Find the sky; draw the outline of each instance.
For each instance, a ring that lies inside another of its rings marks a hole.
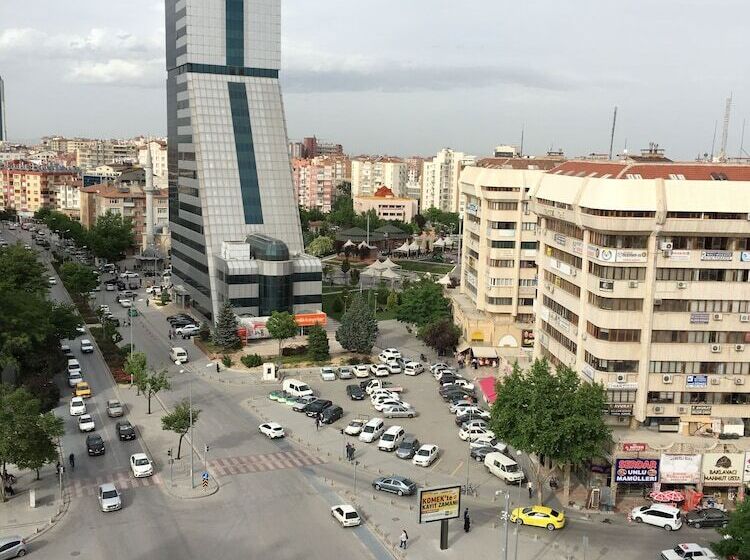
[[[635,0],[620,3],[597,0],[548,1],[457,0],[282,0],[282,84],[289,136],[294,139],[312,135],[342,144],[350,154],[429,155],[446,146],[482,157],[499,144],[519,144],[524,129],[524,153],[541,154],[554,147],[571,156],[608,151],[613,107],[619,107],[614,150],[636,151],[656,141],[675,159],[691,159],[710,150],[717,121],[716,152],[720,143],[726,96],[734,97],[727,153],[739,155],[743,118],[750,118],[747,23],[750,18],[750,3],[745,0]],[[9,139],[28,142],[50,134],[110,137],[166,134],[163,0],[1,0],[0,5],[0,75],[5,81]],[[744,149],[750,152],[750,129]]]

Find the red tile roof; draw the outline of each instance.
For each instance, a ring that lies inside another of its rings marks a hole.
[[[377,189],[373,195],[375,197],[393,197],[395,196],[392,190],[386,186],[382,186],[378,189]]]
[[[681,163],[670,162],[638,163],[604,161],[600,162],[588,161],[567,161],[550,170],[550,174],[583,177],[605,177],[621,179],[630,179],[632,175],[637,175],[644,179],[672,179],[674,175],[685,180],[713,180],[750,181],[750,165],[693,162]]]

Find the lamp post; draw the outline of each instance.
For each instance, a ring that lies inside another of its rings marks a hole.
[[[504,495],[505,501],[505,508],[503,512],[503,516],[505,524],[504,533],[503,560],[508,560],[508,550],[510,514],[509,508],[510,500],[510,496],[509,492],[499,490],[495,492],[496,496],[501,494]]]
[[[195,488],[194,483],[194,467],[193,438],[193,424],[192,401],[192,380],[189,380],[189,424],[190,446],[190,466],[191,488]],[[180,374],[186,373],[186,369],[180,369]],[[179,366],[182,363],[178,360],[174,363]]]

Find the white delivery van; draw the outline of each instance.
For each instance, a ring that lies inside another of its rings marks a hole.
[[[75,359],[70,358],[72,359],[68,359],[67,368],[68,373],[69,375],[75,372],[80,373],[81,371],[81,367],[79,361]]]
[[[288,393],[295,397],[312,396],[313,392],[311,388],[305,383],[295,379],[285,379],[282,386],[283,391]]]
[[[188,353],[184,348],[180,347],[174,347],[170,349],[170,361],[184,363],[188,362]]]
[[[382,451],[394,451],[402,441],[405,435],[405,432],[403,428],[399,426],[392,426],[383,433],[378,443],[378,449]]]
[[[485,456],[484,464],[492,474],[503,480],[508,484],[517,484],[525,478],[522,470],[514,460],[499,452],[492,452]]]
[[[370,443],[380,438],[383,433],[385,428],[383,419],[377,417],[368,421],[363,428],[359,436],[359,440],[366,443]]]

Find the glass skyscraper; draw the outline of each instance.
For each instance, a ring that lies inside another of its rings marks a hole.
[[[213,318],[223,300],[229,299],[238,312],[256,315],[271,310],[298,312],[318,311],[321,306],[320,261],[305,255],[287,148],[287,136],[281,92],[278,79],[280,63],[280,0],[166,0],[166,37],[169,188],[172,272],[175,296]],[[258,243],[260,238],[285,245],[288,259],[259,267],[253,262],[263,260]],[[275,294],[271,303],[263,299],[263,285],[285,286],[283,298]]]

